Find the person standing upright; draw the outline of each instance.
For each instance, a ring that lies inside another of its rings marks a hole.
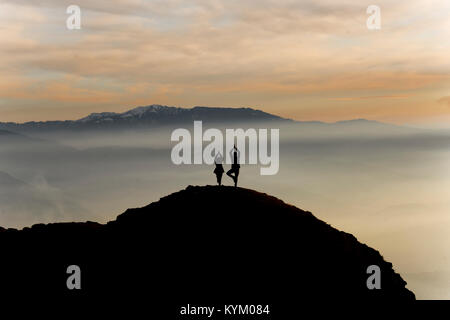
[[[220,187],[221,184],[222,176],[224,172],[223,166],[222,163],[223,160],[221,155],[222,154],[218,153],[215,158],[214,163],[215,163],[215,167],[214,171],[213,171],[216,176],[217,182]]]

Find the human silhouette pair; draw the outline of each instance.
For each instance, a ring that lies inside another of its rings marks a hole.
[[[233,179],[235,187],[237,187],[238,179],[240,169],[239,160],[238,162],[239,156],[239,150],[238,150],[235,145],[232,150],[231,149],[230,154],[233,160],[232,164],[231,169],[226,172],[226,173],[229,177]],[[218,153],[215,159],[215,167],[214,171],[213,171],[216,176],[217,181],[218,185],[221,185],[222,176],[224,172],[223,166],[222,163],[222,157],[220,153]]]

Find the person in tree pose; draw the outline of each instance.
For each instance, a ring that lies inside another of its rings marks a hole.
[[[235,144],[233,148],[230,152],[231,155],[233,160],[231,168],[226,174],[233,179],[235,187],[237,187],[238,178],[239,174],[240,167],[239,162],[239,151],[236,147]]]

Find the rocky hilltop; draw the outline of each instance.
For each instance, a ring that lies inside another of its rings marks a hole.
[[[415,298],[413,293],[405,288],[406,282],[394,271],[391,263],[385,261],[379,252],[357,241],[354,236],[336,229],[306,212],[269,195],[247,189],[221,186],[190,186],[183,190],[172,194],[142,208],[129,209],[108,224],[99,224],[94,222],[41,224],[20,230],[0,228],[0,242],[3,247],[1,272],[6,280],[2,285],[2,290],[53,292],[71,294],[112,293],[125,296],[139,291],[159,299],[169,298],[178,301],[218,301],[222,299],[262,299],[268,302],[272,299],[317,300],[325,299],[344,300],[378,299],[397,300],[411,300]],[[68,265],[77,265],[81,268],[82,290],[68,290],[66,286]],[[381,290],[369,290],[366,285],[367,269],[372,264],[381,268]]]

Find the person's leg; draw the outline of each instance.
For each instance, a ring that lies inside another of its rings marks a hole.
[[[223,174],[218,174],[217,176],[217,180],[219,187],[221,185],[222,175]]]
[[[236,170],[235,173],[234,177],[235,187],[237,187],[239,172],[239,170]]]
[[[233,167],[232,169],[228,170],[226,174],[233,179],[234,179],[233,175],[232,174],[234,171]]]

